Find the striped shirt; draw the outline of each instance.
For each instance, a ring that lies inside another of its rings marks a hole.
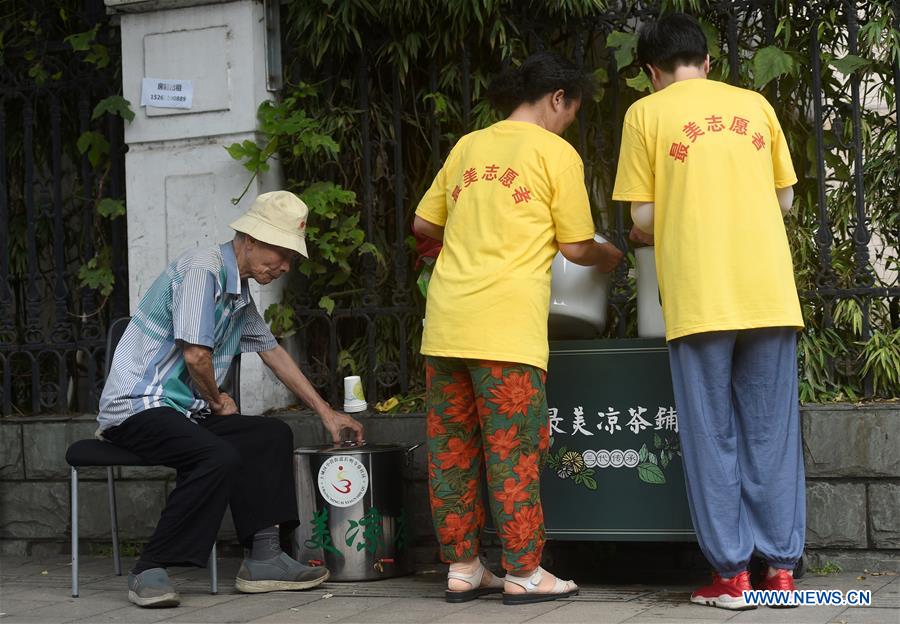
[[[217,386],[223,384],[233,358],[241,352],[258,352],[274,349],[278,344],[251,298],[246,280],[241,281],[233,247],[230,243],[188,251],[170,264],[142,298],[115,351],[111,368],[100,400],[99,431],[118,425],[131,416],[155,407],[171,407],[188,417],[208,409],[208,403],[199,395],[186,366],[180,342],[210,347]]]

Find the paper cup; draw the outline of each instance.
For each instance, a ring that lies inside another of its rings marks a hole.
[[[348,413],[353,413],[367,410],[367,403],[364,394],[360,376],[348,376],[344,378],[344,411]]]

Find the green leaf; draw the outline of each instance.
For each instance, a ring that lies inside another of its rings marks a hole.
[[[583,476],[583,485],[588,489],[592,491],[596,491],[598,486],[596,481],[593,477],[587,476]]]
[[[110,198],[102,198],[97,206],[97,213],[101,216],[113,220],[125,214],[125,205],[124,201]]]
[[[626,84],[631,88],[639,92],[646,92],[652,90],[652,85],[649,78],[644,71],[640,71],[638,74],[631,78],[626,79]]]
[[[547,464],[550,468],[555,470],[559,468],[560,463],[559,458],[556,454],[552,453],[548,453]],[[555,445],[554,444],[555,438],[551,436],[551,446]]]
[[[777,78],[793,71],[795,65],[791,56],[775,46],[767,46],[756,51],[753,58],[752,63],[754,79],[754,86],[758,89],[763,87],[773,80]]]
[[[844,75],[849,75],[862,68],[870,67],[872,61],[848,53],[847,55],[839,59],[834,59],[829,62],[829,65]]]
[[[94,65],[100,69],[107,67],[109,63],[109,59],[108,48],[103,45],[93,45],[91,48],[91,52],[85,57],[85,61]]]
[[[109,144],[105,137],[101,134],[93,131],[83,132],[75,144],[81,154],[88,153],[88,158],[92,166],[96,168],[104,156],[109,155]]]
[[[659,434],[655,433],[653,435],[653,442],[654,448],[659,448],[663,446],[663,441]]]
[[[664,484],[666,481],[665,476],[661,469],[656,465],[651,463],[642,463],[637,466],[638,475],[641,481],[652,484]]]
[[[78,275],[80,283],[87,288],[98,289],[104,297],[111,295],[115,283],[115,279],[111,267],[109,247],[105,247],[86,263],[80,267]]]
[[[241,160],[247,156],[246,152],[244,148],[241,144],[237,143],[232,144],[224,147],[226,150],[233,159],[237,160]]]
[[[91,133],[86,132],[79,136],[76,142],[76,146],[80,154],[84,154],[90,147],[92,139],[90,135]]]
[[[88,51],[91,45],[95,40],[99,26],[99,23],[91,30],[71,35],[64,38],[64,42],[70,44],[75,51]]]
[[[643,444],[639,451],[639,461],[642,462],[646,462],[648,457],[648,449],[646,444],[647,443]]]
[[[328,287],[333,287],[340,286],[348,282],[351,276],[350,272],[345,271],[345,272],[336,273],[336,274],[332,276],[328,283]]]
[[[30,67],[28,72],[28,76],[34,80],[36,84],[43,85],[46,81],[49,76],[48,72],[46,71],[41,63],[35,63]]]
[[[319,307],[325,309],[330,316],[333,312],[335,305],[335,301],[330,297],[326,295],[321,298],[318,303]]]
[[[130,102],[121,96],[117,95],[113,95],[103,99],[95,107],[91,119],[95,120],[106,113],[117,115],[130,122],[134,119],[135,114],[131,107]]]
[[[379,265],[383,266],[387,263],[383,255],[378,249],[375,245],[369,242],[364,242],[360,244],[358,250],[359,254],[370,254],[374,256]]]
[[[438,121],[442,121],[446,119],[449,108],[449,103],[447,98],[441,93],[436,92],[434,93],[427,93],[422,97],[423,103],[431,102],[433,109],[433,113]]]
[[[338,370],[349,370],[355,376],[357,369],[357,365],[352,353],[348,349],[343,349],[338,354]]]
[[[284,303],[273,303],[268,306],[264,313],[264,320],[269,323],[273,334],[278,338],[286,338],[295,334],[295,314],[292,307]]]
[[[613,31],[608,35],[606,45],[613,50],[617,68],[620,70],[631,64],[634,59],[634,54],[637,43],[637,35],[633,33],[627,33],[620,31]]]
[[[715,26],[701,19],[700,24],[706,38],[709,54],[712,60],[718,58],[721,54],[721,50],[718,42],[719,40],[719,33]]]

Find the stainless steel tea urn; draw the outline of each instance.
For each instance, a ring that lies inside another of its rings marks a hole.
[[[300,521],[300,525],[294,532],[293,545],[294,557],[305,564],[324,565],[331,571],[330,581],[353,581],[381,579],[413,573],[411,522],[406,512],[404,470],[410,460],[411,452],[420,445],[367,444],[359,446],[345,443],[337,446],[302,447],[294,450],[294,466]]]

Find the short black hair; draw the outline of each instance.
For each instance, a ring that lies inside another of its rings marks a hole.
[[[642,68],[646,69],[649,64],[667,72],[673,72],[678,66],[702,66],[708,54],[708,47],[706,37],[698,21],[693,17],[685,13],[676,12],[663,15],[654,22],[646,23],[640,27],[637,48],[637,57]]]
[[[490,83],[487,90],[487,96],[492,105],[502,113],[507,115],[524,102],[532,103],[537,101],[547,94],[563,89],[566,102],[576,100],[583,101],[593,97],[595,86],[593,77],[559,54],[545,51],[530,55],[517,67],[510,66],[495,77]]]

